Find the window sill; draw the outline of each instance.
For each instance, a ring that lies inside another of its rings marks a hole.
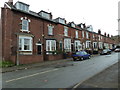
[[[55,36],[53,35],[49,35],[48,33],[48,36]]]
[[[22,30],[22,29],[19,31],[30,33],[30,31],[28,30]]]

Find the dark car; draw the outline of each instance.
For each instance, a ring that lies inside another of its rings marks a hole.
[[[74,61],[79,60],[90,59],[91,55],[84,51],[77,51],[79,52],[75,52],[72,56]]]
[[[111,50],[109,49],[103,49],[105,50],[101,51],[100,55],[106,55],[111,54]]]
[[[113,51],[117,52],[120,52],[120,48],[117,48]]]

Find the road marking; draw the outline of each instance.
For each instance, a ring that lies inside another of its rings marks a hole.
[[[57,69],[51,69],[53,70],[43,71],[45,72],[36,73],[31,75],[20,77],[18,78],[5,81],[7,83],[18,80],[30,77],[42,74],[54,71],[59,70]]]

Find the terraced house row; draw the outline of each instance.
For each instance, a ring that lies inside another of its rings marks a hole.
[[[64,54],[62,53],[67,53],[70,58],[72,52],[82,50],[86,50],[87,52],[92,54],[97,53],[101,50],[105,48],[110,48],[110,49],[114,48],[115,44],[110,35],[105,33],[104,35],[101,34],[101,30],[97,30],[99,31],[97,33],[92,31],[92,25],[86,26],[84,23],[76,24],[73,22],[66,23],[66,19],[62,18],[59,17],[55,19],[52,18],[52,13],[49,13],[42,10],[41,11],[37,13],[29,10],[29,5],[25,3],[19,1],[17,2],[13,5],[13,1],[11,0],[7,2],[5,2],[4,7],[1,8],[2,16],[1,14],[2,22],[2,56],[3,60],[10,60],[14,62],[14,63],[19,62],[20,64],[24,64],[36,62],[40,62],[48,60],[56,60],[64,58]]]

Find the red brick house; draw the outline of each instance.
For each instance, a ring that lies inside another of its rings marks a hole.
[[[90,51],[102,49],[103,49],[104,42],[105,43],[112,45],[114,44],[114,41],[108,37],[104,36],[106,35],[101,35],[101,33],[96,33],[87,29],[90,29],[84,24],[78,24],[78,25],[73,22],[68,23],[67,24],[65,19],[59,17],[55,19],[52,18],[52,13],[50,13],[43,11],[43,10],[37,13],[29,10],[29,5],[19,1],[15,3],[15,5],[12,4],[14,3],[9,1],[5,3],[3,8],[1,8],[2,12],[1,16],[2,20],[2,59],[5,60],[10,60],[18,64],[24,64],[36,62],[42,62],[48,60],[54,60],[63,59],[64,57],[63,53],[65,52],[69,54],[67,55],[70,57],[72,52],[82,50],[88,50]],[[106,48],[113,48],[110,46]],[[108,39],[110,40],[105,40]]]

